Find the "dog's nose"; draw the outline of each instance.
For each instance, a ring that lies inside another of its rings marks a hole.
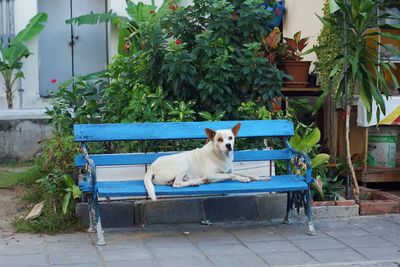
[[[229,142],[227,145],[226,143],[226,149],[227,147],[228,151],[231,151],[232,150],[232,146]]]

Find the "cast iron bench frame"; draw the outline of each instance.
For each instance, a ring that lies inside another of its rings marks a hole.
[[[234,161],[252,161],[283,160],[287,161],[288,174],[272,176],[270,181],[255,181],[248,183],[242,183],[234,181],[228,181],[202,185],[195,187],[174,188],[170,186],[154,185],[157,197],[166,196],[182,196],[251,193],[259,193],[274,192],[287,193],[287,204],[284,222],[288,224],[292,223],[292,211],[294,207],[304,206],[308,222],[308,234],[316,235],[312,220],[311,199],[312,170],[310,158],[304,153],[294,150],[289,143],[289,138],[294,135],[293,123],[286,120],[250,120],[246,121],[192,122],[133,123],[105,124],[74,124],[74,140],[81,143],[82,154],[75,157],[75,167],[84,168],[84,179],[78,182],[82,192],[88,195],[90,226],[88,232],[97,232],[98,245],[105,245],[98,200],[99,197],[147,197],[147,192],[142,181],[119,181],[97,182],[96,175],[96,166],[139,165],[150,164],[158,157],[172,153],[171,152],[153,153],[98,154],[89,155],[86,144],[88,142],[123,141],[169,140],[190,139],[205,139],[204,128],[210,128],[215,130],[222,129],[229,129],[239,122],[242,124],[237,138],[274,137],[282,137],[286,148],[278,150],[250,150],[234,151]],[[307,168],[305,175],[300,175],[299,167],[306,164]],[[295,167],[295,174],[292,174],[292,162]]]

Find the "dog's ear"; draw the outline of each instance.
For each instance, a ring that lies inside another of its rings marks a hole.
[[[241,123],[236,124],[233,128],[232,126],[231,130],[235,137],[237,137],[239,131],[241,126]]]
[[[209,140],[213,140],[216,134],[216,133],[215,131],[208,128],[205,128],[205,131],[207,136]]]

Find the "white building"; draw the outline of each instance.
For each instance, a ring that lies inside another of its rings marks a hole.
[[[125,10],[125,0],[2,0],[2,3],[14,2],[14,14],[15,32],[19,32],[37,12],[44,11],[50,15],[46,27],[39,37],[28,44],[30,50],[33,54],[24,61],[23,69],[25,77],[20,84],[23,90],[18,91],[14,98],[14,109],[42,109],[50,103],[48,95],[48,91],[55,88],[57,83],[67,79],[73,75],[84,74],[103,69],[111,61],[117,50],[117,37],[116,30],[107,25],[83,26],[72,26],[64,24],[66,19],[90,12],[103,12],[110,9],[122,15],[126,15]],[[321,14],[324,0],[285,0],[286,14],[284,22],[284,36],[291,36],[300,29],[303,36],[311,36],[311,44],[314,42],[322,26],[315,13]],[[7,109],[5,94],[4,90],[0,90],[0,110]],[[315,59],[315,55],[308,55],[309,60]],[[188,4],[191,0],[185,0],[180,4]],[[155,2],[160,5],[161,0]]]

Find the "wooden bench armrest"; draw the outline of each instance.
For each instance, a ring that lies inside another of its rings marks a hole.
[[[286,145],[287,147],[290,151],[293,157],[297,157],[297,160],[294,161],[294,163],[296,170],[299,170],[300,168],[301,163],[305,163],[306,165],[306,175],[305,173],[306,183],[309,184],[310,184],[314,182],[314,180],[312,176],[312,169],[310,157],[305,153],[300,151],[295,150],[290,144],[288,140],[285,140]]]

